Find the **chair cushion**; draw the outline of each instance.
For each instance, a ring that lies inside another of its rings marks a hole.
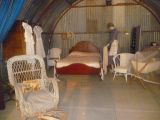
[[[54,103],[53,99],[54,101],[53,97],[49,91],[45,90],[41,90],[34,92],[26,93],[24,97],[25,97],[26,102],[30,103],[32,110],[33,115],[35,113],[43,112],[53,109],[55,107]]]
[[[127,68],[118,66],[119,67],[117,67],[113,70],[118,73],[127,73]]]

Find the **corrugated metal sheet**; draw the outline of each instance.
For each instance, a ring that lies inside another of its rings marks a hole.
[[[23,6],[23,9],[22,9],[20,14],[18,18],[16,19],[24,19],[25,14],[28,12],[28,9],[31,5],[33,0],[25,0],[25,2]]]
[[[66,9],[70,7],[69,3],[68,3],[64,0],[54,0],[57,2],[53,2],[55,3],[50,7],[51,8],[47,10],[47,14],[46,12],[42,17],[40,21],[40,23],[42,23],[44,30],[45,31],[49,32],[50,30],[52,33],[52,27],[55,26],[56,22],[59,17],[64,11]]]
[[[156,16],[159,17],[160,20],[160,0],[144,0],[144,3],[150,7],[156,14],[157,12]]]
[[[142,34],[141,47],[142,49],[150,45],[150,42],[156,42],[160,43],[160,32],[143,32]]]
[[[143,31],[158,31],[160,28],[160,26],[153,16],[152,17],[151,13],[141,6],[139,5],[135,5],[133,6],[124,6],[102,7],[98,7],[76,8],[72,8],[60,21],[57,26],[55,30],[55,33],[53,36],[53,46],[59,47],[63,48],[63,56],[67,55],[70,48],[76,43],[81,40],[88,40],[92,41],[102,50],[103,46],[107,44],[108,40],[108,35],[106,26],[108,22],[109,22],[113,21],[120,32],[118,38],[121,52],[128,52],[130,49],[131,36],[130,35],[126,35],[125,32],[131,33],[131,29],[135,26],[137,25],[141,25]],[[143,49],[146,45],[149,45],[151,41],[154,41],[159,42],[160,38],[160,32],[145,32],[143,33],[142,34],[142,40],[141,45]],[[56,34],[57,33],[62,33],[64,32],[74,32],[75,34],[73,38],[69,40],[62,40],[60,34]],[[96,4],[95,0],[93,3],[89,0],[90,2],[86,2],[87,5],[90,3],[91,5]],[[127,0],[121,0],[123,4]],[[82,3],[78,4],[82,6]],[[83,2],[83,6],[84,4],[85,2]]]
[[[66,0],[25,0],[25,3],[21,13],[18,19],[23,20],[27,20],[31,23],[40,23],[46,32],[53,32],[54,28],[59,17],[64,11],[70,7],[69,3],[66,2]],[[144,0],[142,5],[149,8],[159,20],[160,22],[160,0]],[[78,5],[83,5],[81,6],[88,4],[94,5],[96,4],[101,5],[105,4],[105,0],[82,0],[82,2]],[[113,0],[113,4],[116,4],[121,3],[125,1],[125,3],[130,3],[134,1],[140,1],[138,0]],[[81,0],[70,0],[76,2]]]

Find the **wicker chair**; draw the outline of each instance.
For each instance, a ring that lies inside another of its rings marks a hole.
[[[25,119],[37,116],[38,115],[44,113],[48,111],[53,110],[56,108],[59,101],[59,94],[57,82],[53,79],[51,78],[47,78],[46,73],[44,62],[42,58],[38,56],[34,55],[20,55],[22,56],[17,56],[10,58],[7,62],[7,67],[10,84],[14,87],[15,91],[16,98],[18,102],[21,113],[23,118]],[[39,88],[26,92],[24,90],[27,84],[25,83],[31,81],[35,81],[39,84]]]
[[[134,54],[128,53],[121,53],[119,54],[118,54],[113,57],[114,67],[114,73],[113,80],[114,80],[117,74],[117,73],[122,74],[124,75],[126,82],[126,84],[128,79],[127,78],[129,71],[130,73],[131,67],[131,61],[134,57]]]
[[[48,66],[55,66],[55,61],[60,60],[60,58],[62,51],[60,48],[53,48],[49,50],[49,55],[47,55],[47,62]]]

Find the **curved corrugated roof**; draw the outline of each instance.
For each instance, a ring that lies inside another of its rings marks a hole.
[[[22,11],[21,12],[19,19],[22,19],[27,21],[31,23],[40,24],[41,24],[44,30],[44,31],[49,32],[53,32],[56,25],[58,21],[65,12],[66,11],[72,7],[76,2],[82,1],[84,0],[26,0]],[[160,23],[160,0],[132,0],[137,3],[140,4],[149,10],[157,19]]]

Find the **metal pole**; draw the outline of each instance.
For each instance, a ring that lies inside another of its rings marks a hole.
[[[0,110],[4,110],[5,108],[4,97],[3,84],[2,86],[3,81],[2,83],[3,79],[3,43],[0,43]]]

